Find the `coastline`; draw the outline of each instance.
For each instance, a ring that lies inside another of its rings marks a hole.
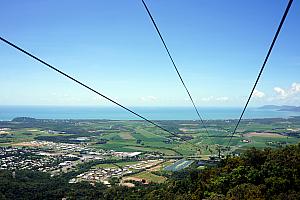
[[[86,106],[0,106],[0,121],[9,121],[17,117],[30,117],[40,119],[78,119],[85,120],[83,119],[92,120],[98,119],[121,120],[141,120],[118,107],[108,107]],[[130,107],[136,112],[152,120],[198,120],[197,116],[192,107]],[[198,107],[204,120],[233,120],[238,118],[242,109],[237,107]],[[287,118],[295,116],[300,116],[300,112],[296,112],[271,110],[249,107],[246,111],[243,119],[281,118]]]

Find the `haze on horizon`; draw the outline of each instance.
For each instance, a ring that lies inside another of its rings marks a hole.
[[[184,90],[140,1],[89,1],[89,3],[81,1],[44,1],[38,2],[31,0],[24,2],[13,2],[9,1],[2,3],[0,15],[1,36],[11,41],[91,86],[106,95],[127,106],[192,106]],[[270,1],[232,1],[228,2],[201,0],[203,1],[192,0],[185,2],[177,0],[155,1],[148,1],[148,5],[170,49],[181,73],[194,98],[196,105],[201,107],[212,106],[241,106],[245,103],[279,22],[286,4],[287,0]],[[0,105],[88,105],[111,106],[112,104],[46,68],[42,65],[0,42]],[[295,1],[288,16],[249,106],[256,106],[268,104],[300,106],[300,48],[299,35],[300,3]]]

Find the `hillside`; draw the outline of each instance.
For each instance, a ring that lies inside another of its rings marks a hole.
[[[176,172],[172,174],[163,174],[170,177],[165,183],[161,184],[138,185],[137,187],[131,188],[126,187],[115,184],[108,188],[100,183],[93,186],[87,183],[68,184],[68,174],[56,177],[51,177],[45,173],[29,171],[17,171],[14,179],[11,172],[4,170],[0,170],[0,199],[61,199],[65,197],[68,199],[300,199],[300,144],[284,147],[286,148],[258,150],[253,148],[238,157],[229,156],[216,167],[209,167],[205,169],[198,169],[194,164],[187,170]]]

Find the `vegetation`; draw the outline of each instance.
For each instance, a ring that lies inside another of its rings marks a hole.
[[[17,118],[12,121],[0,121],[0,128],[8,129],[0,133],[0,146],[7,146],[29,141],[38,140],[68,143],[85,143],[94,148],[127,152],[140,151],[147,153],[155,152],[164,156],[188,156],[193,155],[205,157],[206,155],[218,154],[219,145],[226,146],[230,138],[230,134],[236,124],[236,120],[207,120],[207,128],[210,134],[209,138],[199,121],[184,120],[164,121],[157,121],[160,125],[192,143],[196,144],[201,147],[201,151],[188,143],[184,143],[177,137],[162,131],[142,121],[125,121],[103,120],[53,120],[26,118]],[[261,148],[270,147],[279,147],[300,142],[300,117],[293,117],[286,119],[275,118],[271,119],[246,119],[242,121],[239,128],[233,138],[231,144],[233,149],[238,153],[243,151],[251,147]],[[80,141],[79,137],[87,139]]]
[[[60,177],[52,177],[48,174],[35,171],[17,171],[14,178],[11,171],[6,171],[0,170],[0,199],[12,199],[16,200],[31,199],[61,199],[66,196],[70,199],[96,199],[100,196],[102,196],[106,188],[103,184],[97,184],[93,186],[88,183],[69,184],[67,179]]]
[[[109,188],[101,184],[96,184],[93,186],[87,183],[68,184],[68,179],[62,176],[52,177],[45,173],[28,171],[16,171],[15,178],[10,171],[0,171],[0,199],[61,199],[65,197],[68,199],[286,199],[300,199],[300,144],[276,149],[269,149],[260,150],[253,148],[244,152],[239,156],[229,156],[220,162],[218,166],[208,168],[201,170],[197,169],[195,165],[191,165],[189,169],[173,173],[168,180],[161,184],[151,184],[146,185],[140,184],[133,188],[129,188],[116,185]]]
[[[148,182],[157,183],[163,183],[166,179],[166,177],[157,175],[151,172],[146,171],[142,171],[144,172],[141,172],[137,174],[136,174],[133,176],[139,178],[143,179]]]

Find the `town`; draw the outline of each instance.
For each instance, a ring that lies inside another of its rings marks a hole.
[[[94,166],[90,169],[84,172],[79,174],[70,180],[69,183],[75,183],[83,181],[87,181],[93,184],[96,182],[102,182],[110,187],[109,178],[121,178],[127,175],[136,174],[139,172],[154,168],[166,161],[163,159],[152,159],[158,156],[156,155],[145,154],[142,159],[138,156],[143,152],[118,152],[111,150],[107,151],[103,150],[97,150],[88,148],[85,144],[79,144],[57,143],[45,141],[33,141],[22,143],[23,147],[0,147],[0,169],[13,171],[18,170],[35,170],[49,173],[53,176],[68,172],[74,170],[76,171],[76,166],[91,162],[100,163]],[[110,162],[113,157],[115,163]],[[107,162],[112,164],[106,164]],[[127,177],[127,180],[131,179]]]

